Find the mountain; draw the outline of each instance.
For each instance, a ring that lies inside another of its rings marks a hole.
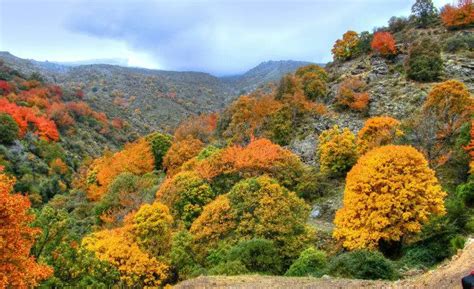
[[[170,131],[182,120],[190,115],[220,110],[243,91],[249,92],[269,82],[278,81],[284,74],[292,72],[309,63],[298,61],[267,61],[241,75],[229,77],[216,77],[208,73],[196,72],[179,72],[128,67],[106,64],[73,65],[50,62],[43,62],[19,58],[7,52],[0,52],[0,58],[10,67],[19,71],[25,75],[30,75],[36,72],[42,75],[47,82],[55,83],[70,91],[83,91],[85,100],[95,109],[103,111],[110,117],[119,117],[126,120],[140,134],[147,133],[157,129]]]

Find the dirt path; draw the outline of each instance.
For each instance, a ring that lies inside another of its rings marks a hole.
[[[466,275],[474,269],[474,239],[470,239],[464,249],[450,260],[443,263],[436,268],[423,274],[407,279],[393,282],[327,278],[293,278],[277,276],[260,276],[256,275],[224,277],[220,276],[216,277],[208,276],[204,276],[182,282],[175,286],[175,288],[187,289],[191,288],[195,288],[199,289],[204,288],[246,289],[269,288],[289,288],[293,289],[300,288],[383,288],[391,289],[420,288],[461,288],[461,278]]]

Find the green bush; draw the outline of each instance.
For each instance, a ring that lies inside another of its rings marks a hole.
[[[171,246],[170,256],[171,264],[176,271],[179,280],[183,280],[191,278],[196,276],[203,270],[196,261],[196,257],[192,249],[192,237],[188,231],[183,230],[177,233],[173,236],[172,247]]]
[[[323,252],[318,250],[313,247],[309,247],[301,253],[299,257],[290,267],[285,274],[287,276],[308,276],[321,277],[325,273],[327,265],[327,261],[326,254]]]
[[[440,55],[441,50],[438,43],[429,38],[425,38],[414,44],[410,47],[407,59],[405,64],[407,75],[410,79],[418,81],[433,81],[439,78],[442,72],[443,66],[443,62]]]
[[[354,251],[352,252],[344,253],[332,259],[329,265],[329,273],[333,276],[348,278],[365,279],[373,279],[371,280],[384,279],[393,280],[397,278],[398,274],[394,266],[393,262],[385,258],[380,252],[370,251]]]
[[[162,168],[163,157],[164,157],[170,147],[172,143],[172,137],[169,135],[156,132],[148,136],[147,137],[148,142],[149,141],[151,145],[152,151],[155,161],[155,165],[156,169],[161,170]]]
[[[468,34],[466,35],[454,35],[447,39],[444,45],[444,50],[447,52],[454,53],[461,50],[470,50],[470,51],[474,50],[474,35],[472,34]]]
[[[223,263],[221,263],[210,269],[208,272],[209,275],[225,275],[229,276],[240,275],[249,273],[249,272],[246,267],[241,261],[235,260],[236,261],[231,261]]]
[[[277,250],[272,241],[261,239],[254,239],[250,240],[242,241],[230,249],[227,257],[229,261],[239,261],[251,272],[255,272],[265,274],[278,274],[281,270],[282,262]]]
[[[0,113],[0,143],[5,144],[11,144],[14,140],[18,138],[19,130],[18,124],[15,121],[9,114],[4,113]]]
[[[466,239],[464,236],[460,235],[457,235],[451,239],[450,242],[450,248],[452,253],[455,254],[459,249],[463,249],[465,245],[466,241]]]
[[[433,252],[432,248],[423,246],[415,246],[407,249],[406,250],[402,258],[398,262],[401,267],[416,268],[422,269],[430,267],[437,263],[437,259],[435,256],[435,252]]]

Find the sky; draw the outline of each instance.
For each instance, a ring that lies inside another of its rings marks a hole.
[[[130,66],[181,71],[202,71],[217,75],[229,75],[241,73],[267,60],[299,60],[323,63],[331,60],[331,48],[335,40],[348,30],[360,32],[386,25],[390,16],[408,16],[414,0],[286,0],[74,0],[0,0],[0,51],[7,51],[19,57],[45,61],[59,61],[64,62],[97,59],[120,59]],[[453,0],[434,0],[435,6],[439,8]]]

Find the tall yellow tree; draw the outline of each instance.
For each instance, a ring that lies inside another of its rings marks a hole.
[[[336,214],[335,221],[336,228],[332,235],[337,239],[349,250],[366,248],[375,250],[381,240],[388,241],[400,241],[405,235],[419,232],[432,214],[445,214],[444,201],[445,194],[440,186],[433,170],[428,167],[428,162],[421,153],[411,146],[401,146],[389,145],[376,148],[361,157],[356,164],[347,175],[343,206]]]

